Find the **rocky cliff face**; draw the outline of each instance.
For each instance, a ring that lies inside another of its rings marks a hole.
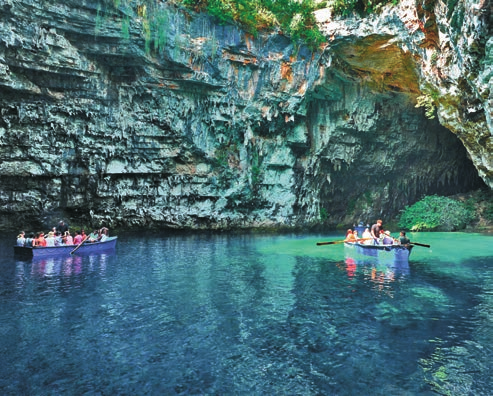
[[[161,3],[152,10],[100,1],[0,0],[0,206],[2,227],[52,226],[58,216],[80,224],[192,228],[306,227],[374,220],[376,216],[392,217],[425,194],[451,194],[492,184],[491,114],[492,43],[486,21],[492,14],[485,4],[457,3],[452,11],[441,4],[402,3],[399,8],[386,8],[379,15],[366,19],[333,20],[326,11],[317,16],[330,41],[326,47],[315,53],[293,44],[279,33],[254,38],[233,26],[218,25],[205,15],[195,15],[171,4]],[[429,120],[415,104],[418,95],[437,91],[438,120]]]
[[[409,57],[418,75],[416,87],[406,82],[405,87],[418,89],[420,94],[432,98],[436,107],[440,124],[457,135],[465,147],[479,174],[489,187],[493,187],[492,165],[493,139],[493,3],[487,0],[475,1],[452,1],[444,2],[433,0],[405,0],[400,2],[399,7],[386,7],[378,14],[362,20],[348,19],[334,20],[327,10],[318,11],[318,18],[324,32],[337,45],[341,40],[358,41],[364,44],[356,54],[347,49],[343,55],[343,61],[369,74],[378,73],[391,91],[396,86],[392,80],[401,80],[406,73],[392,63],[396,56],[395,47]],[[375,68],[373,60],[368,61],[365,50],[373,41],[376,36],[382,44],[375,53],[380,53],[381,68]],[[331,52],[331,44],[325,52]]]

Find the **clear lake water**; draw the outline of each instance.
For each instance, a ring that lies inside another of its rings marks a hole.
[[[410,233],[411,241],[430,244],[431,248],[415,246],[408,263],[385,262],[372,257],[355,257],[341,244],[317,246],[317,242],[343,239],[338,234],[234,235],[128,233],[120,235],[116,250],[100,254],[40,259],[23,259],[13,256],[13,239],[0,241],[0,395],[492,395],[493,387],[493,235],[461,233]]]

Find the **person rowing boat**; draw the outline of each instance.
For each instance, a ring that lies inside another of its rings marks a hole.
[[[383,232],[383,221],[380,219],[378,219],[375,224],[372,225],[370,232],[375,244],[379,244],[380,234],[382,230]]]
[[[404,231],[400,231],[399,242],[402,245],[409,245],[411,243],[410,239],[406,236],[406,232]]]

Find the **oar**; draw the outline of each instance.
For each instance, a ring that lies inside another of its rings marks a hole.
[[[346,240],[342,240],[340,241],[322,242],[317,242],[317,244],[318,246],[323,245],[327,245],[338,244],[346,242],[353,242],[351,241]],[[359,241],[370,240],[374,238],[360,238],[355,241]]]
[[[88,238],[88,236],[86,236],[83,240],[75,249],[70,252],[70,254],[72,254],[79,249],[82,245]]]
[[[431,248],[431,245],[418,243],[414,242],[410,242],[410,244],[424,247]]]

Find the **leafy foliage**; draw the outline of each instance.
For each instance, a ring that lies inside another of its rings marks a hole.
[[[326,40],[317,27],[313,12],[326,6],[326,1],[304,0],[186,0],[181,0],[182,4],[196,11],[205,11],[214,16],[223,23],[236,22],[249,32],[255,34],[264,29],[279,28],[295,41],[302,40],[314,50]]]
[[[484,215],[485,219],[489,221],[493,221],[493,204],[490,203],[486,208],[484,211]]]
[[[424,107],[425,109],[425,114],[428,119],[432,119],[435,118],[434,111],[435,113],[435,106],[433,98],[429,94],[425,94],[417,97],[417,101],[416,108],[420,107]]]
[[[475,212],[468,205],[450,198],[434,195],[432,196],[427,196],[413,205],[406,207],[401,216],[399,222],[399,227],[413,231],[439,230],[452,231],[462,229],[471,221],[475,219]]]
[[[469,199],[466,200],[466,204],[478,213],[478,214],[484,221],[489,222],[493,222],[493,191],[487,189],[479,190],[471,195]]]
[[[386,4],[391,3],[397,5],[400,0],[335,0],[331,3],[331,7],[335,15],[349,16],[354,13],[358,14],[362,16],[378,12],[381,7]]]
[[[247,0],[167,0],[173,3],[182,5],[197,12],[207,12],[223,23],[235,22],[248,32],[255,35],[262,30],[278,28],[295,42],[303,42],[313,50],[318,49],[320,45],[327,41],[316,24],[314,11],[327,7],[332,8],[334,14],[343,15],[349,15],[355,12],[361,15],[377,12],[382,5],[389,3],[397,4],[399,0]],[[167,14],[163,13],[160,0],[99,0],[100,4],[111,5],[115,9],[137,8],[138,16],[142,18],[146,43],[146,51],[160,51],[166,43],[165,31],[164,27],[167,26]],[[122,27],[123,36],[128,36],[129,21],[125,21]],[[101,19],[101,13],[98,8],[98,14]]]

